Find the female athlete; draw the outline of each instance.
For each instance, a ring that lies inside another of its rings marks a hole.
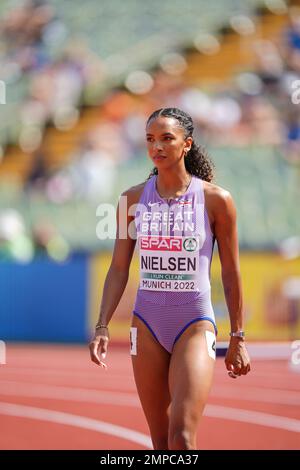
[[[109,339],[108,325],[127,284],[129,269],[135,245],[138,249],[140,262],[140,282],[134,306],[130,331],[131,355],[135,381],[141,403],[149,428],[154,449],[185,450],[197,449],[197,428],[205,407],[212,383],[215,362],[217,329],[211,301],[210,268],[214,244],[216,239],[221,265],[221,276],[230,319],[230,341],[225,360],[228,375],[234,379],[250,372],[250,361],[246,348],[243,327],[243,300],[241,282],[235,205],[229,192],[213,183],[213,166],[205,152],[193,141],[193,121],[189,115],[177,108],[164,108],[154,112],[149,118],[146,125],[146,137],[149,156],[155,166],[147,180],[121,194],[126,199],[128,211],[123,215],[119,203],[117,213],[117,234],[111,263],[105,282],[99,317],[93,340],[89,344],[91,360],[102,367],[107,367],[103,360],[106,356]],[[127,227],[126,236],[121,236],[121,227]]]

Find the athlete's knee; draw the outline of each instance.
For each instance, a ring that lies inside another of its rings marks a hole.
[[[181,428],[177,428],[175,429],[169,433],[168,445],[170,450],[191,450],[196,449],[195,438],[195,437],[192,433],[185,429]]]

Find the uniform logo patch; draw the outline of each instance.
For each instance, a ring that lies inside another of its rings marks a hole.
[[[198,244],[196,238],[186,238],[184,241],[183,246],[185,250],[190,252],[195,251],[197,250],[197,246]]]
[[[182,237],[173,237],[151,236],[148,237],[140,237],[140,245],[141,249],[145,250],[158,251],[176,251],[180,252],[182,248]]]
[[[148,202],[148,205],[151,207],[156,205],[160,205],[160,204],[159,200],[158,202]]]
[[[178,205],[182,207],[186,206],[190,206],[188,205],[192,206],[192,200],[184,200],[182,201],[178,201]]]

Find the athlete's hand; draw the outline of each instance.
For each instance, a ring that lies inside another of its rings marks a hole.
[[[245,375],[250,371],[250,360],[249,355],[246,348],[245,341],[238,338],[232,337],[226,354],[225,361],[226,367],[228,371],[228,375],[232,378],[237,378],[238,376]]]
[[[107,352],[108,345],[109,341],[109,336],[108,331],[106,332],[96,332],[94,337],[92,341],[89,343],[89,347],[90,355],[92,361],[106,370],[107,369],[107,365],[99,358],[105,359]]]

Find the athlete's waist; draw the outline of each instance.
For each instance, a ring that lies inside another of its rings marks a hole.
[[[196,304],[203,303],[211,303],[211,288],[210,284],[205,285],[207,286],[203,286],[203,290],[197,291],[183,292],[163,291],[149,290],[145,290],[140,287],[138,288],[136,296],[136,303],[142,304],[143,303],[149,303],[155,305],[182,305],[196,303]]]

